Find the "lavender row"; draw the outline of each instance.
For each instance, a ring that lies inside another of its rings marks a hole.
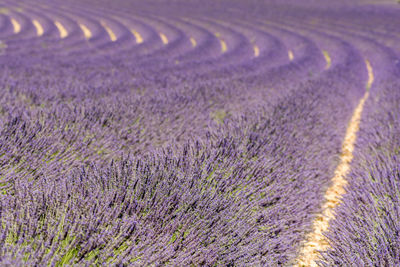
[[[200,142],[186,145],[181,149],[167,149],[144,156],[118,160],[110,166],[98,167],[101,163],[92,165],[98,155],[87,151],[88,144],[83,140],[62,139],[64,129],[58,127],[60,134],[48,127],[54,123],[49,119],[29,122],[16,117],[8,122],[2,135],[9,138],[1,143],[9,146],[3,151],[12,151],[3,162],[16,166],[11,172],[6,174],[2,200],[2,219],[5,226],[2,230],[2,257],[5,263],[13,260],[33,264],[73,262],[77,264],[115,263],[139,265],[160,264],[180,265],[185,264],[251,264],[272,265],[289,263],[295,255],[295,250],[312,219],[312,211],[317,209],[322,192],[320,188],[328,182],[334,167],[335,152],[340,148],[341,132],[326,132],[327,126],[338,118],[321,114],[321,110],[332,97],[316,83],[308,85],[289,99],[278,104],[271,116],[244,119],[241,123],[228,122],[225,129],[208,134],[209,138]],[[73,164],[80,165],[82,159],[72,152],[72,157],[58,156],[57,152],[42,153],[43,147],[51,146],[55,149],[64,143],[69,144],[66,148],[75,152],[85,148],[89,167],[81,169]],[[318,143],[312,142],[316,136],[320,137]]]
[[[350,54],[353,58],[347,69],[338,68],[329,75],[299,86],[293,95],[273,103],[269,110],[258,107],[241,120],[237,117],[225,118],[223,126],[214,125],[206,134],[196,133],[199,144],[189,142],[188,147],[159,153],[142,146],[160,136],[168,140],[191,122],[195,130],[199,123],[206,123],[199,108],[213,96],[211,88],[189,99],[166,94],[165,99],[152,97],[150,93],[133,92],[103,92],[101,101],[88,98],[67,104],[62,102],[38,104],[32,103],[34,108],[24,110],[17,116],[18,107],[8,110],[13,114],[4,125],[2,145],[2,167],[6,182],[3,186],[5,219],[3,259],[5,263],[14,259],[16,264],[25,261],[29,264],[74,262],[78,264],[98,263],[144,265],[153,263],[186,264],[250,264],[273,265],[290,263],[295,256],[296,249],[319,206],[323,187],[328,182],[334,167],[347,119],[356,103],[359,91],[345,90],[341,83],[334,87],[333,81],[345,71],[357,73],[362,60],[357,54]],[[155,120],[158,114],[181,126],[169,132],[160,128],[160,121]],[[117,159],[124,153],[137,154],[125,162]],[[186,205],[197,199],[201,205],[187,211]],[[11,99],[20,89],[17,83],[8,92]],[[35,192],[27,206],[24,192]],[[113,159],[119,162],[119,167],[106,165]],[[178,109],[182,119],[170,117]],[[269,99],[259,98],[259,105],[265,105]],[[226,90],[214,91],[222,99]],[[359,82],[348,79],[347,83],[356,86]],[[41,228],[43,225],[57,225],[57,228]],[[81,165],[93,166],[80,171]],[[331,105],[332,98],[341,105]],[[37,216],[18,217],[28,213]],[[140,183],[143,187],[138,192],[136,188]],[[338,128],[328,127],[335,122]],[[42,98],[38,91],[37,102]],[[72,189],[65,186],[77,184]],[[185,143],[178,139],[175,144]],[[150,130],[142,132],[148,126]],[[216,114],[221,119],[225,116]]]
[[[323,254],[323,261],[320,266],[396,266],[400,264],[399,257],[400,250],[399,231],[399,197],[400,175],[399,164],[400,160],[399,153],[400,142],[398,134],[400,130],[399,125],[400,108],[399,82],[388,83],[366,103],[368,107],[363,116],[356,146],[355,157],[351,173],[348,177],[349,184],[347,188],[348,193],[344,197],[343,202],[336,212],[336,219],[331,223],[331,227],[327,236],[332,248]]]

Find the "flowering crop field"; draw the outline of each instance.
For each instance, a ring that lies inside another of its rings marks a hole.
[[[309,0],[0,0],[0,266],[400,266],[400,4],[395,1],[340,0],[334,1]]]

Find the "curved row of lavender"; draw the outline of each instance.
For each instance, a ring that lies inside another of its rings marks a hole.
[[[0,56],[0,79],[3,90],[0,99],[0,157],[1,197],[0,259],[2,265],[128,265],[139,266],[228,265],[275,266],[292,264],[316,213],[320,211],[323,196],[337,163],[347,123],[365,88],[367,77],[364,61],[365,53],[385,51],[387,57],[392,55],[392,47],[370,38],[380,32],[382,40],[396,41],[399,31],[390,20],[390,11],[373,14],[365,6],[340,4],[321,7],[311,1],[279,4],[255,1],[101,1],[70,1],[20,1],[17,7],[14,1],[2,1],[0,38],[6,45]],[[53,21],[61,21],[69,31],[69,36],[61,40]],[[78,23],[86,24],[92,31],[92,39],[85,40]],[[101,22],[106,22],[119,38],[112,43]],[[37,38],[32,19],[40,20],[45,33]],[[385,67],[392,63],[378,57],[370,59],[373,65]],[[14,35],[10,17],[21,22],[21,32]],[[329,51],[333,65],[326,70],[323,50]],[[143,43],[137,44],[131,32],[134,27],[143,37]],[[371,25],[365,28],[363,21],[366,14],[371,14]],[[222,54],[220,38],[224,38],[228,49]],[[384,70],[376,72],[377,82],[385,77]],[[169,38],[165,46],[159,36],[160,31]],[[253,51],[255,43],[261,54],[256,57]],[[295,55],[292,61],[288,59],[288,49]],[[194,48],[189,39],[194,38],[198,44]]]
[[[351,174],[346,178],[349,182],[341,205],[337,208],[335,221],[331,222],[329,232],[325,234],[331,246],[328,250],[323,252],[318,263],[319,266],[399,266],[399,236],[398,186],[399,180],[399,126],[398,122],[400,113],[399,107],[400,95],[400,49],[392,43],[393,39],[399,41],[400,37],[396,32],[391,32],[390,37],[385,35],[380,31],[368,31],[356,35],[358,45],[368,55],[368,59],[373,61],[374,67],[375,80],[370,92],[370,96],[364,108],[353,161]],[[385,17],[391,22],[400,23],[400,10],[385,9],[379,10],[368,9],[369,17],[368,23],[364,22],[366,28],[378,25],[383,22],[374,18],[371,13],[378,14]],[[390,22],[384,25],[390,30]],[[355,40],[353,36],[349,37]]]
[[[400,161],[400,141],[399,137],[400,127],[400,62],[398,57],[389,56],[383,52],[375,56],[385,67],[385,78],[372,88],[372,93],[370,98],[367,102],[361,123],[354,155],[355,159],[352,165],[352,170],[348,178],[349,184],[341,206],[336,210],[337,216],[331,224],[330,231],[326,235],[332,247],[322,254],[320,266],[400,266],[400,241],[399,237],[400,221],[399,205]],[[389,64],[392,59],[395,64]]]
[[[400,95],[400,82],[386,83],[377,95],[370,99],[365,115],[362,122],[352,171],[348,178],[349,183],[343,203],[338,209],[336,220],[332,222],[330,231],[327,235],[332,246],[323,256],[322,266],[400,266],[399,214],[399,186],[400,181],[399,158],[399,133]]]

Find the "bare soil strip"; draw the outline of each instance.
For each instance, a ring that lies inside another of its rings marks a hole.
[[[108,34],[111,41],[114,42],[118,39],[117,38],[115,34],[112,30],[105,22],[101,22],[101,24],[105,29],[107,33]]]
[[[141,35],[135,30],[133,29],[131,29],[131,31],[135,38],[137,44],[139,44],[143,43],[143,39]]]
[[[330,56],[328,52],[324,50],[323,53],[324,57],[326,61],[326,66],[325,68],[326,70],[330,68],[331,66],[331,60]]]
[[[215,36],[219,39],[221,47],[221,53],[225,53],[227,50],[227,45],[225,41],[221,38],[221,34],[219,33],[215,33]]]
[[[342,151],[340,157],[340,162],[335,171],[331,186],[328,189],[325,194],[325,199],[321,214],[318,214],[313,224],[313,231],[306,237],[306,241],[301,250],[295,266],[317,266],[316,261],[319,255],[319,251],[323,251],[330,247],[323,234],[328,230],[330,220],[334,218],[334,209],[340,204],[342,196],[345,192],[344,188],[347,184],[346,177],[350,170],[350,164],[353,158],[353,154],[354,146],[359,128],[360,120],[364,105],[369,95],[369,90],[374,80],[373,70],[368,60],[365,60],[368,73],[367,90],[354,111],[351,119],[348,125],[342,147]]]
[[[11,18],[11,22],[13,26],[14,32],[16,34],[20,32],[21,30],[21,26],[17,20],[13,18]]]
[[[257,45],[255,45],[253,46],[254,52],[254,56],[257,57],[258,57],[260,53],[259,49]]]
[[[288,52],[288,57],[291,62],[294,58],[294,55],[292,51],[290,49]]]
[[[161,39],[163,44],[166,45],[167,45],[169,41],[168,40],[168,39],[165,34],[161,33],[159,33]]]
[[[59,30],[60,36],[61,39],[66,38],[68,36],[68,32],[65,28],[60,22],[56,21],[54,23],[58,30]]]
[[[44,31],[43,27],[42,26],[39,21],[35,20],[32,20],[32,22],[36,29],[37,35],[39,37],[43,35]]]
[[[197,44],[196,40],[192,37],[191,36],[190,40],[193,47],[196,47],[197,45]]]
[[[79,25],[81,29],[84,34],[84,35],[87,40],[91,38],[92,36],[92,34],[88,27],[87,27],[84,25],[83,24],[79,24]]]

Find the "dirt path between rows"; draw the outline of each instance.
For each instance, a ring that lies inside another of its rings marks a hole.
[[[353,158],[353,152],[362,113],[365,102],[369,96],[369,90],[371,87],[374,80],[373,70],[369,61],[365,61],[368,74],[368,79],[366,87],[366,92],[359,102],[354,112],[348,125],[342,147],[342,151],[340,157],[340,162],[335,170],[331,185],[327,190],[324,197],[324,204],[322,207],[322,212],[318,214],[313,224],[313,230],[307,236],[300,252],[295,266],[317,266],[315,261],[318,260],[319,251],[324,251],[330,247],[323,233],[328,230],[330,220],[334,219],[334,209],[340,204],[342,196],[345,192],[344,188],[347,184],[346,177],[350,170],[350,164]]]

